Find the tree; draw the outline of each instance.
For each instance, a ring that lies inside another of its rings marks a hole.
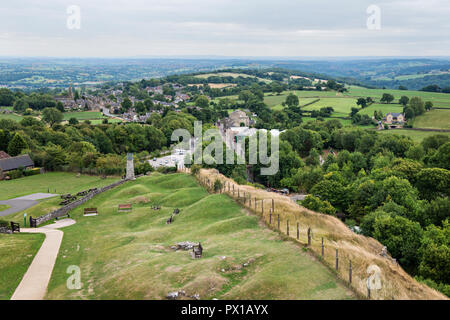
[[[381,102],[388,103],[388,104],[392,102],[394,100],[394,96],[391,94],[387,93],[383,93],[382,98],[380,100]]]
[[[79,122],[77,118],[73,117],[71,117],[68,122],[70,125],[77,125]]]
[[[286,97],[286,104],[290,107],[297,107],[299,105],[299,101],[298,96],[291,93]]]
[[[433,107],[433,103],[431,101],[427,101],[426,103],[425,101],[425,109],[426,111],[430,111]]]
[[[127,111],[132,107],[132,103],[130,99],[128,98],[126,98],[122,101],[121,105],[123,110],[126,111]]]
[[[20,98],[22,99],[17,99],[14,103],[14,107],[13,107],[15,112],[22,113],[29,107],[29,105],[25,98]]]
[[[386,216],[386,215],[375,219],[373,235],[379,241],[386,246],[390,254],[399,260],[400,264],[410,271],[414,270],[418,264],[419,258],[417,252],[421,245],[421,239],[423,231],[419,224],[403,217],[399,216]]]
[[[28,149],[28,145],[24,139],[19,133],[15,133],[15,134],[11,140],[8,145],[8,154],[13,157],[16,156],[20,155],[20,154],[24,149]]]
[[[417,178],[416,186],[424,199],[430,200],[434,199],[439,196],[450,196],[450,171],[445,169],[439,168],[427,168],[423,169],[418,173]]]
[[[209,101],[208,97],[207,97],[203,95],[199,95],[195,100],[195,102],[196,106],[197,106],[204,109],[209,107]]]
[[[311,195],[308,195],[302,202],[302,206],[303,206],[308,209],[318,212],[324,213],[326,214],[335,216],[336,214],[336,209],[327,201],[323,201],[319,198]]]
[[[399,99],[399,103],[403,105],[404,106],[406,106],[407,105],[409,101],[409,97],[405,96],[403,96]]]
[[[360,106],[362,107],[360,108],[364,108],[367,107],[367,102],[365,98],[358,98],[356,104]]]
[[[13,106],[14,102],[15,99],[14,94],[11,90],[4,88],[0,88],[0,106]]]
[[[7,132],[6,132],[2,129],[0,129],[0,150],[7,150],[8,144],[9,141]]]
[[[47,123],[51,126],[57,123],[60,123],[63,119],[63,115],[58,109],[54,108],[45,108],[42,112],[42,120]]]
[[[440,168],[444,168],[445,169],[450,170],[450,142],[447,142],[439,147],[437,151],[429,158],[429,162],[430,164]]]
[[[409,102],[409,106],[413,109],[415,116],[417,116],[423,114],[425,111],[424,103],[420,97],[412,97]]]

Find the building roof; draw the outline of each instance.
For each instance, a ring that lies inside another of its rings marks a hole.
[[[0,159],[10,158],[10,156],[5,152],[0,150]]]
[[[397,117],[404,114],[400,113],[388,113],[387,115],[391,114],[393,117]]]
[[[34,165],[34,163],[28,154],[23,155],[15,157],[6,158],[4,159],[0,159],[0,169],[4,171],[8,171],[17,169],[22,166],[23,167],[35,166]]]

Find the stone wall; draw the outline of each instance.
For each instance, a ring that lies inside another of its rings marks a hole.
[[[13,232],[7,227],[0,227],[0,233],[12,234],[11,233]]]
[[[76,208],[86,202],[90,200],[96,195],[102,193],[122,184],[129,179],[124,179],[110,185],[100,188],[73,202],[54,211],[44,215],[36,218],[36,226],[37,226],[45,222],[53,219],[59,217],[66,215],[70,211]]]

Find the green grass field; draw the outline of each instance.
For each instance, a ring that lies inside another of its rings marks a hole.
[[[415,128],[423,128],[446,129],[450,129],[450,110],[438,109],[433,109],[432,111],[426,112],[422,115],[418,116],[414,119],[413,126]]]
[[[0,113],[0,120],[4,119],[7,120],[12,120],[18,122],[20,122],[23,118],[23,116],[15,114],[6,114]]]
[[[107,185],[120,179],[117,177],[102,179],[98,176],[82,175],[78,178],[75,173],[55,172],[48,173],[21,178],[8,181],[4,180],[0,182],[0,200],[5,200],[26,195],[33,193],[42,192],[46,193],[49,187],[51,193],[55,193],[55,189],[58,194],[72,193],[95,187],[99,187]]]
[[[80,112],[66,112],[65,111],[63,120],[67,121],[71,118],[75,118],[80,121],[87,120],[102,119],[107,117],[103,116],[102,112],[90,111],[82,111]]]
[[[13,234],[15,235],[0,234],[0,296],[0,300],[9,300],[17,287],[40,247],[45,237],[43,234]]]
[[[357,113],[362,114],[366,114],[372,117],[374,115],[374,111],[382,111],[384,116],[385,115],[390,112],[395,113],[399,113],[403,112],[403,106],[399,104],[392,104],[374,103],[367,107],[362,109]]]
[[[1,205],[0,203],[0,211],[3,211],[9,208],[11,207],[7,205]]]
[[[201,299],[352,299],[355,295],[326,268],[297,244],[291,241],[283,241],[279,235],[259,222],[259,217],[249,213],[224,194],[209,194],[190,176],[183,174],[162,175],[156,174],[149,177],[142,177],[99,195],[70,214],[78,223],[64,229],[64,237],[45,299],[164,299],[169,292],[183,289],[187,295],[199,294]],[[192,259],[188,251],[174,251],[170,247],[181,241],[201,242],[204,249],[202,259]],[[82,287],[78,290],[68,290],[66,284],[68,275],[66,271],[69,265],[80,266]],[[83,207],[97,207],[100,215],[92,217],[82,217]],[[129,213],[117,213],[117,206],[122,203],[133,203],[133,211]],[[181,212],[169,226],[165,222],[175,208],[179,208]],[[151,204],[160,204],[162,208],[159,212],[151,209]]]
[[[394,129],[392,130],[385,130],[377,131],[381,134],[389,134],[404,135],[409,137],[416,142],[420,142],[425,138],[432,135],[437,135],[437,134],[450,136],[450,132],[440,132],[420,131],[413,130],[399,129]]]

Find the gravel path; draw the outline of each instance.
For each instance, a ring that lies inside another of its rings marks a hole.
[[[11,300],[40,300],[44,299],[58,253],[63,237],[63,231],[57,229],[73,225],[76,221],[71,219],[64,219],[58,221],[53,224],[38,228],[21,228],[21,232],[30,233],[44,233],[46,237],[41,247],[37,253],[28,269],[11,298]]]

